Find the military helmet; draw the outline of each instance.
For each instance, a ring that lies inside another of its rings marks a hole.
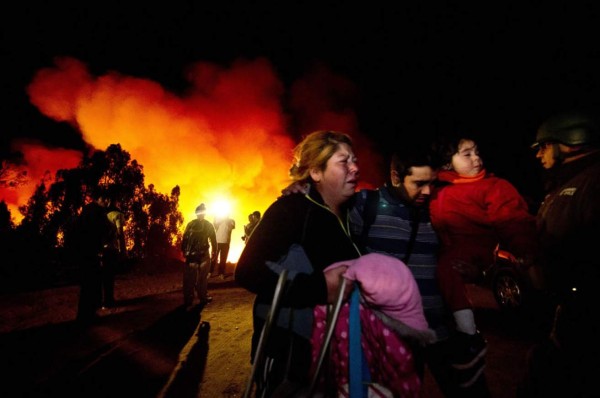
[[[595,144],[599,141],[599,134],[598,125],[594,119],[587,114],[580,112],[570,112],[558,114],[546,120],[538,129],[535,142],[532,144],[532,148],[536,148],[541,144],[548,142],[557,142],[569,146]]]

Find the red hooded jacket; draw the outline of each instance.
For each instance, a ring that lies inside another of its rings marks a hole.
[[[516,188],[507,181],[483,170],[478,175],[471,177],[462,176],[453,171],[441,171],[437,178],[444,184],[433,192],[430,206],[431,220],[441,242],[438,270],[443,272],[458,259],[477,266],[482,271],[492,264],[494,250],[499,243],[518,258],[534,251],[536,239],[535,217],[529,213],[527,204]],[[466,303],[458,304],[458,307],[466,306]]]

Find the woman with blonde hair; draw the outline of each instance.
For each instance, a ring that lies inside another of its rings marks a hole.
[[[251,356],[254,362],[261,331],[265,322],[260,313],[261,308],[271,303],[279,276],[276,270],[269,266],[284,257],[293,244],[302,246],[313,272],[296,274],[292,281],[287,284],[282,305],[294,309],[308,309],[309,317],[294,320],[296,323],[292,332],[287,328],[277,324],[273,326],[255,380],[258,389],[265,397],[282,393],[275,390],[281,382],[300,388],[308,384],[311,362],[311,352],[312,310],[315,306],[334,302],[337,295],[341,276],[348,267],[342,267],[326,272],[322,271],[332,263],[357,258],[360,254],[350,237],[348,211],[348,205],[355,192],[359,176],[359,169],[350,136],[336,131],[316,131],[306,136],[295,149],[290,175],[293,182],[306,183],[310,186],[308,193],[283,196],[271,204],[254,230],[241,255],[235,271],[235,279],[238,284],[256,294],[253,313],[254,325]],[[292,395],[294,391],[286,390],[286,396]],[[350,282],[345,293],[349,294],[351,287]]]

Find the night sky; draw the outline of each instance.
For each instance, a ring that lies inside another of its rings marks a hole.
[[[360,129],[383,152],[396,145],[409,144],[449,132],[463,131],[478,136],[489,167],[498,174],[511,179],[520,190],[527,190],[539,171],[529,146],[540,123],[554,112],[577,107],[597,110],[600,81],[600,7],[594,2],[549,2],[541,7],[526,6],[521,2],[443,2],[396,2],[392,5],[377,5],[373,2],[350,6],[343,2],[280,2],[269,5],[252,5],[247,2],[162,2],[135,7],[124,1],[110,1],[58,6],[51,2],[15,2],[3,14],[2,50],[4,77],[2,84],[3,107],[2,155],[6,154],[12,140],[17,137],[32,137],[54,147],[81,148],[83,144],[78,131],[45,117],[29,104],[25,89],[38,69],[52,65],[52,57],[67,55],[85,62],[93,73],[102,74],[109,70],[156,81],[175,93],[186,90],[184,74],[186,64],[201,60],[227,65],[239,58],[265,57],[271,62],[283,82],[289,85],[317,64],[325,65],[336,75],[343,76],[356,85],[356,112]]]

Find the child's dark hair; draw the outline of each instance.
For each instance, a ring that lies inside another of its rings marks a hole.
[[[457,134],[447,134],[449,135],[440,136],[435,139],[432,148],[436,157],[439,159],[440,165],[445,165],[451,163],[453,156],[458,152],[459,148],[459,144],[464,140],[470,140],[476,142],[478,141],[470,135],[466,134],[461,135]]]

